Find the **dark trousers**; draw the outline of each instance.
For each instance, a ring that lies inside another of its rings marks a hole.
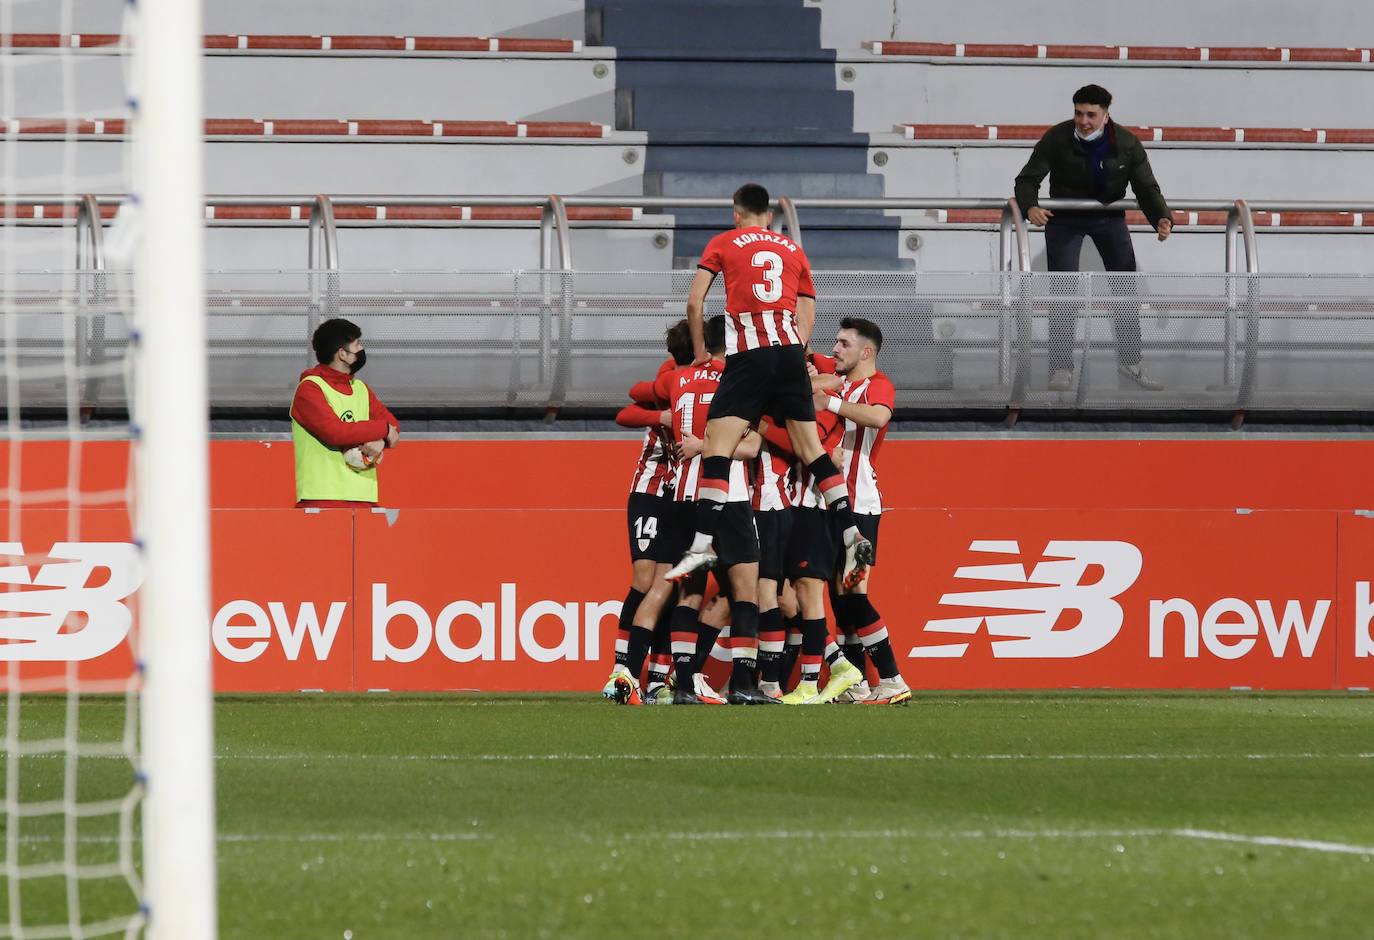
[[[1136,272],[1136,262],[1129,231],[1123,213],[1070,213],[1066,212],[1050,217],[1045,228],[1048,267],[1050,272],[1078,272],[1083,239],[1090,238],[1101,256],[1108,272]],[[1109,278],[1109,287],[1113,296],[1113,326],[1119,363],[1131,367],[1141,361],[1140,303],[1133,278]],[[1051,302],[1049,312],[1049,367],[1051,371],[1073,368],[1073,348],[1075,336],[1075,321],[1083,299],[1070,302]],[[1051,278],[1051,294],[1077,294],[1076,278]]]

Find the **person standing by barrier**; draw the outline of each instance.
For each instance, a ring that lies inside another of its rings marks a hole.
[[[1039,207],[1038,190],[1046,174],[1050,178],[1050,198],[1093,199],[1105,205],[1124,198],[1127,182],[1161,243],[1170,236],[1174,220],[1152,171],[1143,145],[1132,132],[1114,122],[1108,113],[1113,98],[1106,89],[1092,83],[1077,90],[1073,97],[1074,117],[1049,128],[1036,144],[1030,158],[1015,179],[1015,198],[1031,223],[1044,227],[1049,271],[1078,272],[1083,239],[1088,236],[1097,248],[1108,272],[1135,272],[1138,268],[1123,211],[1062,211],[1058,214]],[[1133,278],[1108,278],[1112,292],[1117,298],[1113,323],[1120,375],[1143,389],[1160,390],[1163,386],[1145,371],[1142,361],[1140,307]],[[1049,388],[1054,391],[1069,391],[1073,383],[1073,350],[1078,302],[1053,302],[1049,315]],[[1072,293],[1075,289],[1068,278],[1051,278],[1051,293]]]
[[[355,375],[367,361],[360,328],[346,319],[334,318],[322,322],[312,336],[312,346],[319,364],[302,372],[290,409],[294,453],[297,508],[359,508],[378,504],[377,466],[385,448],[395,447],[399,440],[399,423],[372,390]]]

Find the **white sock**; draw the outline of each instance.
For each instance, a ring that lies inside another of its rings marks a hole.
[[[703,533],[697,532],[689,550],[694,553],[704,553],[710,550],[712,543],[712,536]]]

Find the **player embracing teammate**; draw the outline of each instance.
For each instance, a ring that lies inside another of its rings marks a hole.
[[[877,517],[881,512],[872,465],[893,406],[891,383],[875,369],[881,331],[868,321],[847,320],[834,349],[840,397],[814,392],[805,349],[815,322],[815,291],[807,256],[793,240],[770,230],[769,194],[761,185],[745,184],[733,196],[735,229],[719,234],[706,245],[686,306],[693,351],[692,368],[676,370],[679,384],[695,377],[691,369],[703,369],[719,382],[707,403],[700,395],[691,402],[693,438],[704,412],[705,428],[690,474],[677,473],[677,487],[690,486],[691,495],[674,493],[683,510],[673,521],[677,537],[694,528],[680,561],[661,576],[682,586],[679,607],[698,604],[703,572],[718,566],[729,569],[722,586],[729,595],[731,641],[734,652],[729,700],[740,705],[778,702],[776,589],[783,557],[796,558],[796,537],[806,540],[800,557],[819,560],[791,573],[804,617],[802,693],[786,696],[789,703],[863,700],[896,705],[911,696],[896,669],[885,626],[867,599],[865,580],[876,555]],[[741,492],[739,460],[758,453],[758,437],[750,432],[771,426],[786,433],[769,435],[774,448],[791,452],[803,504],[809,503],[813,523],[797,532],[787,553],[779,551],[775,541],[788,536],[767,526],[775,561],[767,572],[769,623],[765,688],[758,688],[760,550],[747,496]],[[849,661],[826,635],[823,596],[828,585],[840,630],[860,641],[883,679],[875,690],[868,690],[860,666]],[[705,328],[704,300],[717,275],[724,278],[723,366]],[[605,691],[618,701],[638,703],[637,681],[642,657],[623,653]],[[687,651],[689,613],[681,609],[672,619],[672,648],[680,677],[695,681]],[[817,425],[817,404],[827,409],[827,428],[844,431],[834,453],[843,457],[843,473],[823,444]],[[830,666],[830,681],[819,692],[815,683],[822,651]],[[682,682],[673,701],[695,704],[694,688]],[[640,606],[634,626],[650,627],[648,604]],[[682,427],[674,428],[679,447],[687,440]],[[655,405],[664,403],[666,387],[660,385]],[[863,498],[864,514],[856,517],[855,502]],[[663,411],[664,420],[682,410]]]

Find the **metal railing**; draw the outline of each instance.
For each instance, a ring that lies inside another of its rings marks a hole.
[[[515,403],[518,367],[530,339],[537,343],[535,382],[548,389],[547,407],[553,411],[566,405],[573,367],[575,315],[584,291],[575,272],[569,208],[628,207],[643,209],[730,209],[729,198],[694,198],[538,195],[514,196],[210,196],[206,205],[230,207],[263,206],[300,208],[293,216],[307,227],[306,335],[324,318],[338,315],[343,304],[336,206],[493,207],[539,208],[539,269],[514,271],[513,309],[539,313],[537,338],[515,330],[509,348],[513,358],[510,403]],[[802,215],[808,210],[998,210],[999,270],[992,273],[998,287],[988,309],[997,309],[996,385],[1008,389],[1007,406],[1018,409],[1031,397],[1032,320],[1037,301],[1031,275],[1030,231],[1015,199],[934,199],[930,198],[796,199],[778,197],[773,227],[803,243]],[[1262,287],[1254,212],[1346,211],[1374,213],[1374,204],[1271,200],[1266,202],[1181,200],[1172,207],[1181,212],[1226,212],[1223,243],[1224,299],[1219,350],[1222,388],[1235,391],[1235,407],[1248,408],[1256,383],[1256,369],[1266,345],[1261,336]],[[87,309],[99,309],[108,302],[101,207],[122,202],[123,196],[26,196],[21,203],[65,204],[77,210],[62,223],[76,225],[77,302]],[[107,353],[104,316],[78,317],[77,364],[101,364]],[[1106,206],[1091,201],[1046,199],[1040,204],[1049,210],[1126,210],[1136,208],[1135,201],[1123,201]],[[91,378],[81,396],[86,400],[100,400],[99,378]],[[1090,316],[1096,302],[1089,292],[1081,294],[1082,316]],[[536,279],[538,290],[527,296],[519,279]],[[438,225],[462,225],[458,220],[438,220]],[[844,224],[828,220],[826,228]]]
[[[337,221],[335,207],[518,207],[539,209],[539,269],[574,270],[569,208],[630,208],[646,210],[697,209],[730,209],[729,197],[678,197],[530,195],[414,196],[313,194],[298,196],[210,195],[205,204],[220,207],[298,207],[309,210],[300,221],[308,227],[307,266],[318,271],[340,269],[337,229],[342,225],[408,225],[407,221]],[[1014,199],[999,197],[973,198],[793,198],[781,195],[773,202],[776,212],[772,228],[804,244],[805,232],[800,218],[805,210],[935,211],[940,210],[1000,211],[999,254],[1002,269],[1027,271],[1031,268],[1030,231]],[[1285,231],[1255,226],[1253,212],[1349,212],[1374,214],[1374,204],[1350,201],[1240,200],[1178,200],[1171,207],[1180,212],[1226,212],[1223,271],[1238,271],[1243,251],[1246,273],[1259,272],[1258,233]],[[75,196],[27,195],[17,202],[81,206],[77,219],[78,241],[87,248],[84,256],[78,252],[78,268],[103,269],[104,261],[99,206],[123,203],[123,195],[89,195]],[[1045,199],[1039,205],[1050,210],[1091,211],[1125,211],[1139,208],[1133,199],[1104,205],[1091,200]],[[458,228],[471,222],[453,219],[408,223]],[[18,224],[53,224],[53,219],[17,219]],[[225,220],[225,224],[255,225],[262,222]],[[557,248],[558,264],[552,262]]]

